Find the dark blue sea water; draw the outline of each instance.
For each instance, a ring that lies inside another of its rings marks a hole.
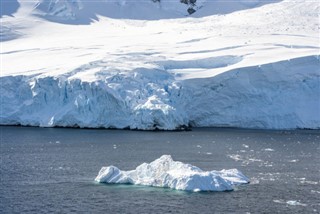
[[[320,213],[320,131],[270,131],[227,129],[196,129],[190,132],[153,132],[102,130],[13,127],[1,126],[1,166],[0,213]],[[170,154],[176,160],[192,164],[206,170],[216,170],[237,168],[251,179],[251,183],[240,187],[233,192],[207,193],[193,193],[160,188],[126,185],[108,185],[95,183],[94,179],[102,166],[114,165],[124,170],[133,169],[141,163],[152,161],[164,154]]]

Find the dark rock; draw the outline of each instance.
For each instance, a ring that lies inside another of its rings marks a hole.
[[[189,4],[189,0],[180,0],[180,2],[185,4]]]
[[[196,10],[192,8],[188,8],[188,10],[187,10],[190,15],[194,13],[195,11],[196,13]]]

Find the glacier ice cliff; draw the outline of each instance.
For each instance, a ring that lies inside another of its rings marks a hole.
[[[0,124],[16,124],[47,127],[57,126],[68,127],[87,127],[92,128],[101,127],[105,128],[160,129],[171,130],[188,123],[176,100],[170,97],[175,97],[179,98],[180,87],[178,83],[167,84],[168,73],[160,73],[158,78],[156,72],[149,71],[151,74],[143,75],[146,71],[141,70],[128,75],[116,74],[104,81],[84,82],[78,79],[72,80],[67,80],[62,78],[48,77],[35,79],[23,76],[7,77],[1,78],[1,90],[3,103],[1,101],[2,113],[0,119]]]
[[[320,128],[320,100],[319,96],[320,84],[319,59],[315,56],[310,56],[263,65],[236,69],[208,78],[177,80],[174,75],[164,68],[149,69],[139,68],[129,72],[119,72],[104,74],[100,81],[87,82],[76,79],[69,79],[63,76],[52,77],[14,76],[1,77],[1,106],[0,125],[26,125],[46,127],[60,126],[64,127],[115,128],[124,128],[150,130],[158,129],[165,130],[180,129],[187,126],[200,127],[234,127],[271,129]]]
[[[98,175],[94,180],[101,183],[124,184],[133,184],[169,188],[180,190],[193,191],[228,191],[233,190],[235,186],[249,183],[249,179],[236,169],[216,171],[204,171],[197,167],[177,161],[174,161],[170,155],[164,155],[150,163],[144,163],[138,166],[135,170],[127,171],[123,171],[114,166],[102,167]]]

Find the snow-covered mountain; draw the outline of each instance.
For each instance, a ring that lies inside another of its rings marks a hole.
[[[1,1],[1,29],[0,33],[1,43],[1,107],[0,124],[17,124],[39,126],[66,126],[147,129],[173,129],[189,126],[217,126],[278,129],[305,128],[320,129],[320,115],[319,2],[302,0],[298,1],[240,1],[236,2],[200,0],[194,1],[167,0],[153,1],[133,1],[125,0],[111,1],[51,0]]]
[[[194,13],[199,8],[203,5],[204,0],[199,0],[198,2],[195,0],[178,0],[174,1],[170,0],[145,0],[129,1],[125,0],[107,1],[109,0],[101,1],[93,1],[71,0],[41,0],[36,6],[36,8],[41,10],[45,16],[58,17],[65,19],[73,19],[82,20],[89,17],[94,17],[95,14],[103,15],[111,17],[124,18],[131,18],[150,19],[167,17],[171,11],[171,17],[174,13],[177,16],[185,15]]]
[[[185,16],[200,17],[216,14],[224,14],[239,10],[255,7],[274,2],[278,2],[280,0],[271,0],[267,1],[255,0],[222,1],[218,0],[138,0],[100,0],[96,1],[72,0],[30,0],[26,1],[10,0],[12,1],[1,0],[2,7],[6,9],[2,10],[0,16],[13,14],[21,7],[22,9],[29,8],[30,13],[49,20],[50,21],[58,22],[68,24],[88,24],[95,20],[99,20],[99,16],[103,16],[111,18],[150,20],[177,18],[187,17]]]

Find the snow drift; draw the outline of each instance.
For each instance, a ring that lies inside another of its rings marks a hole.
[[[320,128],[320,61],[318,56],[308,56],[269,64],[249,67],[232,70],[205,80],[188,80],[187,83],[189,85],[187,94],[191,94],[191,99],[186,110],[186,115],[190,115],[188,119],[192,126],[215,126],[228,127],[232,126],[239,127],[255,128],[276,129],[284,129],[307,128],[316,129]]]
[[[174,161],[170,155],[164,155],[150,163],[143,163],[134,170],[128,171],[122,171],[114,166],[102,167],[98,175],[94,180],[100,183],[127,184],[143,185],[168,188],[190,191],[228,191],[233,190],[235,185],[245,184],[249,183],[249,179],[236,169],[216,171],[204,171],[197,167],[189,164],[185,164],[181,162]]]

